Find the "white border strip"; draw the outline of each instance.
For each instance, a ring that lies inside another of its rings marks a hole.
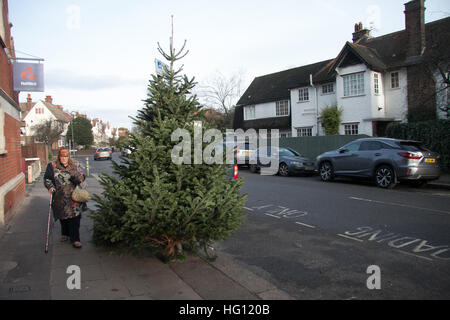
[[[4,199],[6,195],[7,194],[11,191],[20,183],[25,179],[25,175],[21,172],[15,177],[11,179],[6,183],[0,186],[0,226],[3,226],[5,222],[5,217],[4,206],[5,202]]]

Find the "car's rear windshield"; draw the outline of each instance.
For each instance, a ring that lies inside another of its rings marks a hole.
[[[416,152],[414,151],[431,151],[422,145],[420,143],[414,142],[398,142],[397,144],[404,150]]]
[[[109,151],[109,148],[99,148],[97,151],[99,152],[108,151]]]

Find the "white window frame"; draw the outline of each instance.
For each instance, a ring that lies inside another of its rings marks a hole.
[[[297,130],[297,137],[312,136],[312,127],[298,127]]]
[[[276,113],[275,113],[277,117],[280,116],[289,116],[290,112],[289,104],[289,100],[279,100],[281,101],[276,101]]]
[[[359,133],[359,123],[346,123],[348,124],[344,124],[344,134],[347,135],[358,135]]]
[[[251,120],[256,118],[255,115],[255,105],[251,105],[249,106],[244,106],[244,120]]]
[[[380,93],[380,75],[378,73],[374,73],[374,91],[375,95],[379,95]]]
[[[299,102],[304,102],[309,101],[309,88],[307,87],[305,88],[301,88],[298,90],[299,98]]]
[[[330,83],[322,85],[322,95],[333,94],[335,92],[334,88],[334,86],[335,88],[334,83]],[[331,91],[330,89],[331,87]]]
[[[390,88],[392,89],[396,89],[400,88],[399,77],[399,72],[397,71],[395,72],[391,72],[390,77]],[[395,85],[397,86],[394,86]]]
[[[360,73],[355,73],[347,75],[341,76],[343,77],[344,97],[348,97],[364,95],[365,93],[365,89],[364,72],[358,72]]]

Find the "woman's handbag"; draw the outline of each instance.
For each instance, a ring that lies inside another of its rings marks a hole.
[[[86,189],[81,188],[80,185],[77,185],[73,191],[72,196],[72,200],[76,202],[88,202],[91,198],[90,194],[89,193]]]

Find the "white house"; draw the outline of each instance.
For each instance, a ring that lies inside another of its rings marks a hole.
[[[440,57],[443,66],[450,66],[448,38],[449,40],[450,17],[424,24],[424,0],[414,0],[405,4],[405,30],[378,37],[371,37],[369,30],[363,28],[361,23],[355,25],[352,42],[347,42],[336,58],[255,78],[238,102],[235,114],[234,128],[279,129],[281,136],[311,136],[324,134],[320,119],[321,110],[328,106],[336,106],[343,110],[339,134],[366,134],[370,136],[383,136],[389,122],[406,122],[414,109],[436,114],[442,117],[448,117],[438,107],[448,104],[449,90],[441,90],[443,86],[443,77],[437,68],[431,71],[430,62],[433,56]]]
[[[48,120],[61,121],[63,124],[63,131],[57,143],[53,148],[61,147],[67,145],[66,139],[67,129],[70,122],[72,120],[72,116],[64,111],[61,105],[54,105],[51,96],[46,96],[45,101],[39,100],[33,103],[30,94],[28,94],[27,101],[26,103],[19,103],[22,111],[22,134],[28,137],[34,135],[33,127]]]

